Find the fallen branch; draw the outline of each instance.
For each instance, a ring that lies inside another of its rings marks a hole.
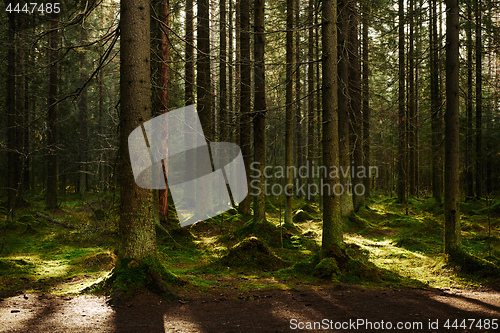
[[[67,224],[62,222],[60,222],[46,215],[39,212],[36,212],[35,215],[45,219],[50,223],[61,226],[66,228],[75,229],[79,229],[79,228],[72,225]]]

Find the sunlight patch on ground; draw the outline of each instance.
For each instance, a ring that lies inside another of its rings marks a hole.
[[[454,275],[451,269],[446,267],[445,255],[428,256],[418,252],[413,252],[393,245],[391,240],[376,241],[368,239],[358,235],[345,235],[346,242],[358,244],[362,249],[369,251],[370,255],[370,259],[376,266],[393,272],[397,274],[420,282],[434,288],[462,288],[468,286],[470,287],[470,283]]]

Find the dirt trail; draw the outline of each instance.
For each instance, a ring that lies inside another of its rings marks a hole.
[[[59,297],[42,294],[27,294],[5,298],[0,301],[0,332],[156,332],[282,332],[297,331],[308,322],[321,322],[332,328],[327,330],[314,329],[308,331],[331,331],[386,332],[390,323],[394,332],[494,332],[500,330],[484,329],[485,319],[500,321],[500,293],[492,291],[395,289],[367,289],[350,286],[324,286],[320,287],[300,286],[289,291],[275,290],[240,291],[232,289],[218,290],[210,294],[191,294],[188,301],[167,302],[152,294],[141,295],[117,305],[109,305],[109,298],[93,296]],[[483,328],[447,330],[444,326],[449,318],[452,325],[455,319],[469,319],[482,320]],[[409,323],[414,329],[397,329],[398,322]],[[434,323],[438,320],[438,328],[428,330],[429,320]],[[365,320],[364,324],[356,327],[352,325],[357,320]],[[372,330],[367,329],[368,321],[374,326]],[[344,329],[335,329],[335,325],[344,325]]]

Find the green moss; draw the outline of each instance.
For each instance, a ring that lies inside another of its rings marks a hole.
[[[229,267],[233,267],[248,268],[254,270],[275,270],[287,266],[286,262],[274,254],[266,244],[256,237],[249,237],[232,247],[224,257],[220,259],[219,263]]]
[[[301,209],[298,209],[293,215],[293,221],[297,223],[304,222],[308,221],[313,219],[309,213]]]

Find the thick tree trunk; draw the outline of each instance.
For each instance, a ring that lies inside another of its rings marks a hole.
[[[264,54],[265,50],[265,40],[264,17],[265,0],[254,0],[254,59],[255,63],[254,70],[254,107],[255,109],[253,122],[254,136],[254,161],[258,163],[258,167],[260,171],[259,184],[260,191],[259,195],[254,196],[254,222],[266,221],[265,202],[265,187],[264,168],[266,164],[266,135],[265,131],[266,119],[266,109],[265,70]]]
[[[58,171],[57,154],[57,146],[58,142],[57,135],[57,114],[58,76],[58,21],[58,14],[53,13],[51,20],[51,27],[52,31],[49,36],[49,60],[50,64],[49,71],[49,95],[47,100],[49,109],[48,111],[47,126],[48,129],[47,142],[48,153],[47,158],[47,177],[46,204],[47,208],[52,209],[57,208]]]
[[[294,113],[293,98],[293,63],[295,58],[293,44],[293,34],[294,0],[287,0],[286,15],[286,25],[287,29],[286,36],[286,91],[285,140],[285,162],[286,168],[293,166],[293,137],[294,139],[293,130]],[[286,186],[290,195],[286,194],[285,215],[285,224],[292,224],[292,204],[293,196],[292,192],[293,184],[293,173],[287,173]]]
[[[322,5],[322,12],[323,16],[322,27],[322,49],[323,51],[322,72],[323,124],[323,162],[325,166],[337,166],[339,162],[338,119],[337,91],[338,93],[337,58],[337,5],[336,0],[323,0]],[[335,185],[339,184],[338,176],[334,177],[327,176],[323,178],[324,185],[329,185],[323,187],[323,222],[322,249],[328,249],[334,246],[343,246],[343,237],[341,223],[341,218],[340,197],[335,194]]]
[[[459,98],[460,94],[459,87],[459,11],[458,0],[446,0],[446,26],[447,30],[446,49],[446,97],[447,101],[446,105],[445,122],[445,181],[444,212],[445,220],[444,247],[445,253],[453,255],[461,249],[461,236],[459,204],[460,193],[459,162],[460,153],[459,146]]]
[[[156,256],[156,235],[151,191],[138,187],[135,183],[132,171],[128,147],[128,135],[145,121],[151,118],[150,81],[150,5],[148,1],[142,0],[123,0],[121,4],[120,14],[121,18],[120,25],[121,40],[120,51],[121,64],[120,69],[120,91],[121,99],[120,108],[120,170],[121,200],[119,230],[120,240],[119,259],[132,258],[136,260],[142,260]]]

